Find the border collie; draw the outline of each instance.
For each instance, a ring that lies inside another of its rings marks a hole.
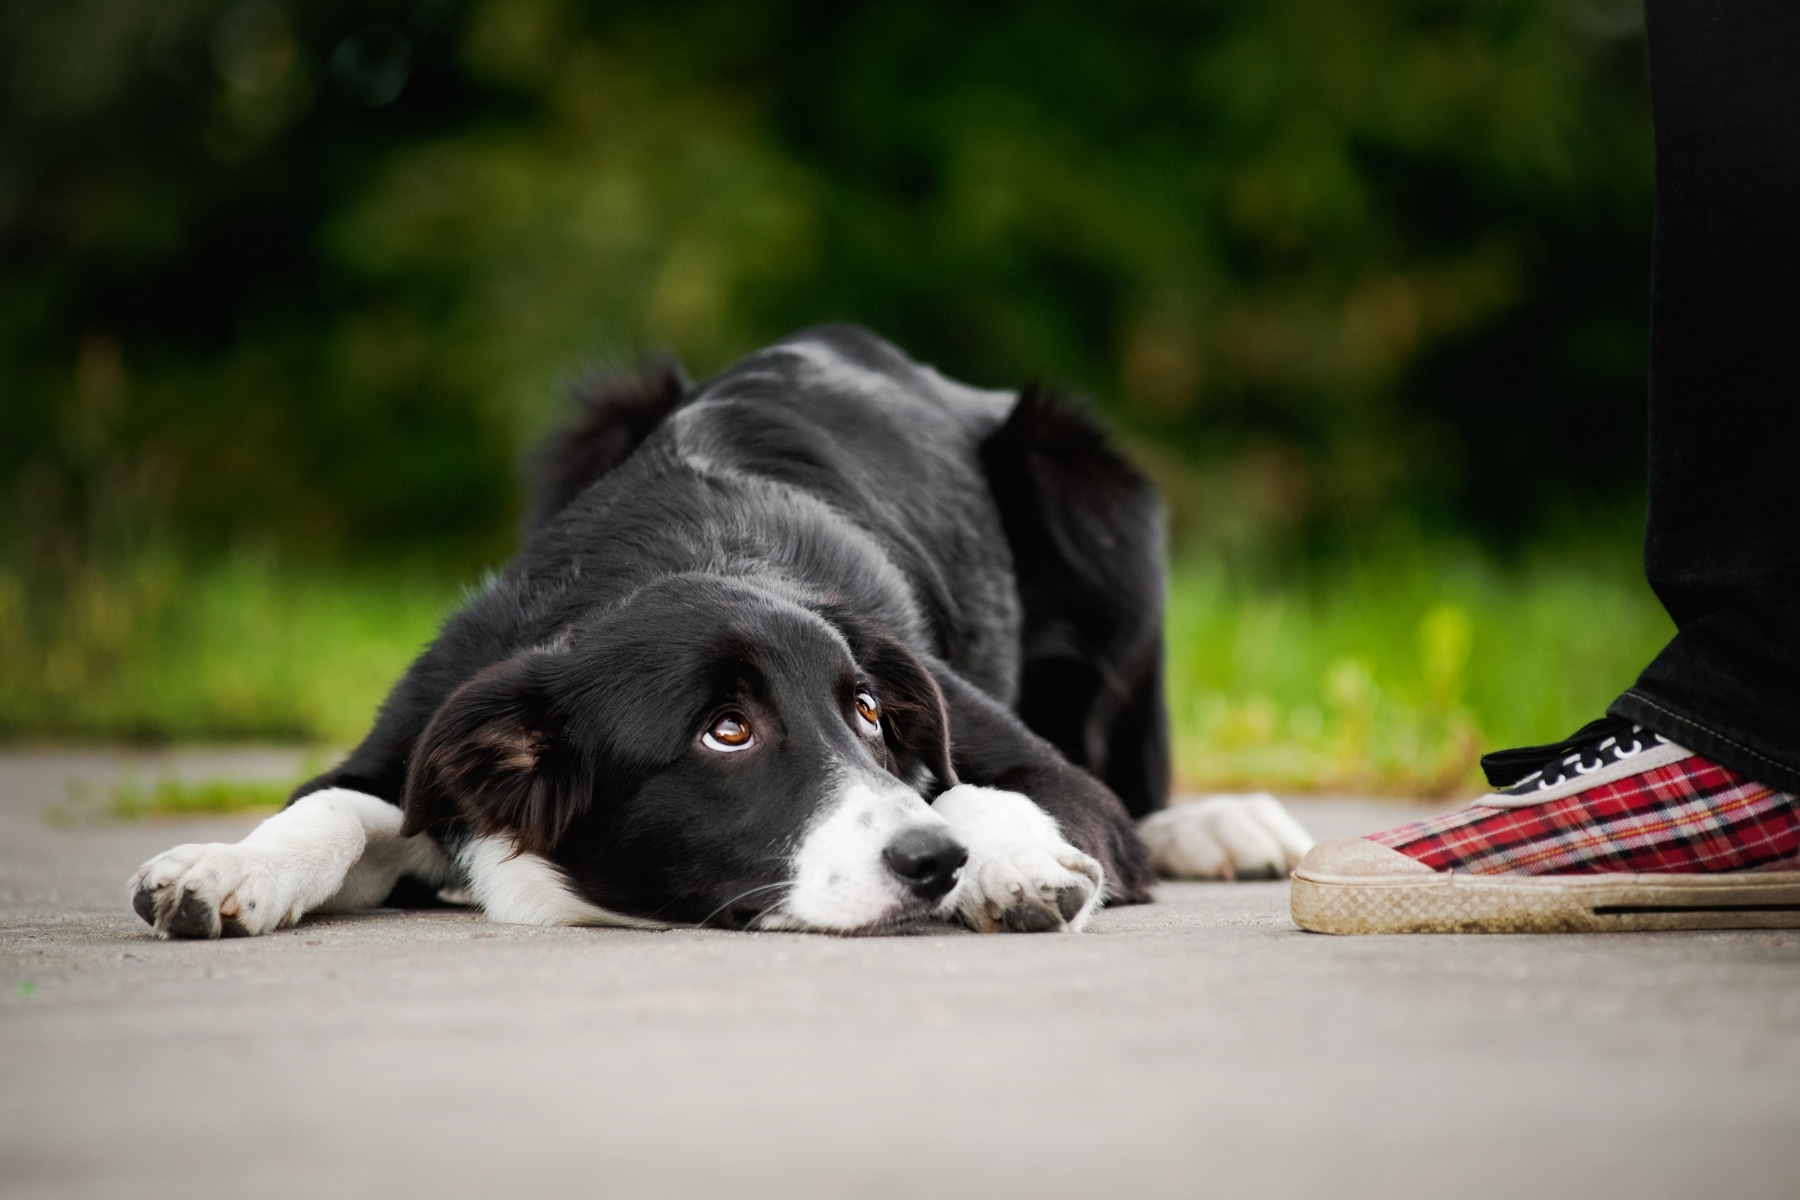
[[[953,382],[861,328],[809,330],[757,353],[697,388],[671,365],[591,390],[581,419],[541,455],[539,489],[519,555],[456,613],[393,689],[363,743],[240,843],[179,846],[145,863],[130,884],[133,909],[163,937],[254,935],[291,925],[305,914],[452,897],[505,922],[878,932],[943,920],[985,931],[1080,931],[1100,904],[1148,901],[1155,867],[1185,875],[1285,875],[1311,841],[1271,799],[1231,798],[1163,812],[1169,776],[1162,665],[1162,520],[1152,487],[1079,412],[1036,389],[988,392]]]

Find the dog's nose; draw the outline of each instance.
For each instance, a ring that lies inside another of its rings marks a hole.
[[[968,853],[965,847],[945,832],[929,827],[914,827],[901,832],[884,849],[883,858],[894,872],[907,882],[913,894],[928,902],[937,900],[953,887],[957,872],[967,860]]]

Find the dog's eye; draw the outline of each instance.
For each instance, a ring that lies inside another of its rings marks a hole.
[[[866,692],[859,692],[855,699],[855,705],[858,716],[867,727],[869,732],[879,731],[880,708],[873,696]]]
[[[754,744],[754,734],[749,724],[740,713],[727,713],[718,718],[702,738],[703,745],[716,752],[731,753],[747,749]]]

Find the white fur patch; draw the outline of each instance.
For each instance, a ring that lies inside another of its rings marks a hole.
[[[644,929],[666,929],[663,923],[613,912],[590,903],[577,895],[560,868],[538,854],[517,851],[511,838],[500,836],[484,836],[470,840],[457,856],[466,876],[468,893],[490,920],[501,923],[553,926],[605,926]]]
[[[1271,794],[1260,793],[1251,795],[1217,795],[1179,804],[1143,819],[1138,830],[1151,850],[1155,867],[1164,877],[1202,879],[1279,878],[1288,875],[1315,841]]]
[[[448,885],[457,877],[454,866],[435,838],[423,835],[403,838],[395,836],[379,837],[370,835],[362,853],[345,876],[337,891],[321,904],[306,910],[322,912],[350,912],[366,910],[382,904],[402,877],[412,877],[429,884]]]
[[[789,888],[783,901],[758,923],[758,928],[836,931],[863,929],[903,913],[912,903],[911,892],[883,859],[883,851],[902,830],[921,827],[947,829],[946,822],[918,794],[895,780],[891,786],[878,786],[861,780],[849,784],[808,831],[792,859]]]
[[[940,911],[957,916],[976,929],[987,932],[1081,931],[1097,908],[1104,892],[1104,873],[1098,861],[1065,841],[1055,820],[1022,793],[961,784],[942,793],[932,806],[944,817],[971,854],[957,887],[944,899]]]
[[[263,822],[239,843],[188,844],[171,849],[145,863],[128,884],[134,907],[162,936],[217,937],[225,932],[255,935],[294,924],[309,910],[367,908],[383,900],[403,873],[417,874],[433,882],[447,882],[450,868],[434,842],[426,838],[399,839],[402,810],[378,798],[349,789],[335,788],[309,794]]]

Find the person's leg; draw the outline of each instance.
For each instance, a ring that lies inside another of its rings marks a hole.
[[[1766,785],[1800,792],[1800,351],[1800,41],[1800,5],[1791,0],[1652,0],[1647,10],[1657,162],[1650,387],[1650,502],[1645,554],[1648,579],[1679,628],[1677,635],[1610,710]]]
[[[1800,7],[1791,0],[1650,0],[1647,7],[1657,158],[1650,395],[1651,441],[1646,566],[1649,580],[1677,624],[1677,635],[1608,712],[1563,743],[1490,754],[1482,762],[1496,791],[1464,811],[1357,839],[1323,843],[1303,860],[1295,874],[1294,916],[1303,927],[1328,932],[1499,931],[1800,925],[1800,596],[1800,417],[1800,357],[1792,347],[1800,316]]]

